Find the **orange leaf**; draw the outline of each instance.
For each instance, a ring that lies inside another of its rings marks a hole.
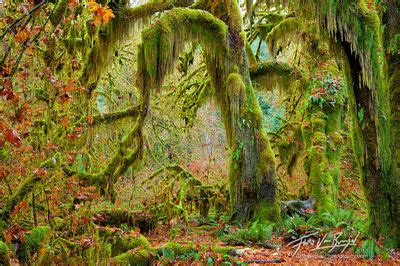
[[[15,36],[15,41],[19,43],[23,43],[29,38],[29,34],[28,30],[24,29],[25,30],[20,31],[19,30]]]
[[[87,115],[87,120],[89,124],[93,124],[94,120],[93,116],[91,115]]]
[[[98,5],[95,1],[91,0],[90,2],[89,0],[88,7],[89,11],[93,12],[96,11],[99,5],[99,3]]]
[[[75,8],[77,6],[78,2],[77,0],[67,0],[67,5],[72,8]]]
[[[42,178],[47,176],[47,170],[44,168],[38,168],[34,170],[33,173]]]
[[[65,91],[68,92],[73,91],[75,90],[74,81],[71,79],[69,79],[68,84],[69,85],[65,87]]]
[[[115,16],[112,11],[111,9],[107,8],[106,7],[103,11],[103,14],[102,19],[105,24],[107,24],[111,18],[114,18]]]
[[[11,74],[12,70],[13,70],[13,66],[10,62],[6,62],[3,66],[3,70],[2,68],[4,74],[7,75]]]
[[[69,124],[69,120],[67,118],[63,118],[65,119],[60,120],[60,124],[65,128],[67,128]]]
[[[3,235],[5,239],[6,243],[10,243],[12,239],[12,237],[11,233],[7,231],[3,231]]]
[[[14,215],[18,213],[22,210],[28,208],[28,206],[27,202],[23,201],[22,201],[18,203],[14,208],[12,212],[12,215]]]

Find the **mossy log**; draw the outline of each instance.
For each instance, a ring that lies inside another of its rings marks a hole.
[[[131,250],[130,250],[117,256],[116,256],[109,260],[110,265],[136,265],[141,266],[152,265],[152,264],[156,258],[157,258],[155,252],[154,254],[151,250],[144,248],[139,248]]]
[[[284,202],[282,202],[281,206],[282,210],[281,210],[283,215],[294,216],[295,214],[302,215],[306,215],[306,211],[309,210],[315,210],[316,208],[316,201],[314,198],[310,198],[306,200],[292,200]]]
[[[103,210],[96,213],[102,218],[98,220],[98,224],[104,226],[108,225],[116,227],[120,226],[122,224],[126,224],[129,226],[135,226],[140,229],[141,233],[146,233],[154,229],[158,222],[158,218],[144,211],[128,211],[120,209],[114,210]]]
[[[152,248],[148,247],[139,247],[128,251],[112,258],[108,261],[113,265],[122,265],[120,264],[127,265],[127,264],[134,265],[153,265],[155,261],[161,257],[167,252],[174,255],[175,258],[178,258],[183,255],[197,253],[198,251],[194,245],[184,246],[180,244],[172,242],[169,242],[164,245],[157,247]]]

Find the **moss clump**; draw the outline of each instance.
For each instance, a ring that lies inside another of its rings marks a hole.
[[[136,248],[138,249],[131,250],[121,254],[111,259],[110,261],[112,264],[125,265],[136,265],[140,266],[145,265],[151,265],[152,261],[155,259],[155,255],[151,250],[143,248]]]
[[[137,237],[132,237],[128,235],[123,235],[122,237],[116,236],[118,237],[115,242],[112,246],[112,255],[113,257],[138,247],[145,248],[149,248],[150,246],[149,242],[148,242],[147,238],[142,235],[141,235]]]
[[[9,254],[9,250],[6,244],[2,241],[0,241],[0,265],[9,265],[9,258],[10,260]]]
[[[32,258],[33,255],[40,250],[51,231],[50,227],[48,226],[38,226],[33,229],[27,234],[25,236],[25,241],[17,251],[17,255],[20,261],[27,261]]]

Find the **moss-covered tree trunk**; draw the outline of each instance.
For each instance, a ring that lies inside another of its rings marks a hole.
[[[204,1],[197,6],[206,11],[181,8],[175,8],[167,13],[149,29],[144,31],[142,35],[143,45],[139,46],[137,79],[140,90],[159,89],[166,74],[172,72],[175,63],[186,42],[190,41],[199,43],[203,49],[212,86],[215,90],[215,96],[222,112],[229,146],[231,153],[229,175],[234,218],[241,222],[257,219],[261,222],[273,221],[279,218],[279,209],[275,195],[276,186],[274,156],[270,147],[265,130],[262,124],[262,116],[250,79],[245,50],[245,37],[242,27],[242,20],[237,1]]]
[[[242,28],[242,20],[237,1],[209,1],[209,11],[226,23],[229,42],[229,48],[227,57],[229,61],[226,71],[225,81],[216,86],[216,97],[223,115],[228,144],[230,150],[229,173],[230,193],[234,219],[241,222],[256,220],[261,222],[276,221],[280,216],[280,209],[277,203],[276,194],[277,185],[275,177],[275,167],[274,156],[262,120],[262,114],[250,78],[246,50],[246,41],[244,32]],[[212,69],[210,73],[216,73]]]
[[[252,87],[250,83],[246,85],[243,81],[243,76],[237,73],[232,73],[227,77],[226,88],[226,94],[223,92],[224,101],[220,101],[220,106],[222,110],[230,152],[229,169],[229,177],[231,201],[234,214],[233,218],[241,222],[258,219],[261,222],[276,221],[279,217],[279,210],[276,198],[276,188],[274,155],[270,147],[266,132],[262,122],[262,114]]]
[[[382,24],[385,25],[383,44],[386,54],[386,62],[385,66],[387,69],[384,68],[385,80],[390,99],[390,114],[391,144],[393,148],[391,176],[390,181],[397,186],[390,188],[396,193],[390,196],[390,200],[395,202],[392,203],[394,210],[391,217],[396,219],[392,222],[397,224],[397,228],[393,232],[397,242],[397,246],[400,246],[400,218],[400,194],[399,190],[400,174],[400,94],[400,55],[396,48],[400,49],[400,0],[387,0],[382,2],[386,9],[382,19]]]
[[[308,177],[307,186],[310,196],[316,200],[316,207],[319,212],[333,211],[336,208],[338,196],[338,188],[340,169],[339,165],[341,152],[341,147],[343,139],[340,133],[342,104],[341,103],[336,106],[323,111],[320,107],[314,106],[310,106],[305,118],[307,122],[304,125],[302,129],[303,133],[303,138],[305,142],[306,154],[304,167]]]
[[[399,139],[400,131],[400,55],[396,48],[400,48],[400,0],[386,0],[382,2],[386,9],[383,15],[382,21],[385,26],[384,36],[384,40],[383,42],[387,58],[385,67],[387,68],[385,74],[386,74],[385,78],[387,83],[387,87],[390,94],[391,113],[390,118],[392,132],[393,148],[394,153],[393,157],[395,174],[398,182],[400,182],[400,137]]]
[[[386,92],[382,88],[379,90],[370,87],[362,80],[360,58],[351,52],[349,43],[343,43],[343,45],[348,62],[346,74],[349,89],[350,105],[350,113],[352,117],[352,133],[355,156],[359,166],[363,188],[369,204],[368,208],[370,221],[370,230],[371,234],[377,237],[381,235],[394,240],[398,243],[400,239],[399,231],[400,219],[399,212],[400,200],[398,181],[394,174],[392,152],[390,144],[390,132],[384,106],[387,101]]]
[[[393,239],[398,245],[400,238],[399,228],[400,220],[400,195],[399,182],[395,167],[395,153],[393,148],[392,133],[390,118],[391,113],[396,110],[390,108],[390,92],[385,74],[387,70],[384,66],[386,61],[382,36],[383,28],[382,22],[373,6],[369,5],[364,0],[352,1],[343,0],[333,1],[319,0],[321,1],[305,1],[305,6],[315,11],[314,15],[318,18],[321,31],[329,33],[329,37],[340,46],[344,54],[347,84],[349,89],[349,111],[352,118],[352,132],[355,157],[359,167],[362,183],[368,203],[370,232],[375,237],[383,236],[388,239]],[[385,3],[398,4],[398,0],[387,0]],[[391,95],[393,100],[393,90]]]

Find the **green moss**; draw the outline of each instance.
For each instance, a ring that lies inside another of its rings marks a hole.
[[[286,63],[273,60],[269,60],[259,64],[255,67],[250,68],[250,75],[253,83],[259,85],[255,88],[258,90],[273,90],[276,86],[284,93],[289,93],[289,89],[294,86],[296,82],[300,83],[300,88],[307,87],[306,82],[301,72],[297,69],[290,65]]]
[[[6,244],[2,241],[0,241],[0,265],[9,265],[9,258],[10,260],[9,250]]]
[[[35,173],[25,178],[24,180],[11,197],[7,199],[3,207],[0,212],[0,216],[2,220],[7,221],[10,217],[10,213],[13,208],[30,193],[35,186],[43,179]],[[40,167],[49,168],[53,167],[54,162],[58,161],[59,152],[53,157],[48,159],[42,163],[41,163]]]
[[[115,242],[112,246],[112,256],[116,256],[129,250],[139,247],[146,249],[150,247],[150,245],[147,239],[147,238],[142,235],[141,235],[137,237],[132,237],[128,235],[123,235],[122,237],[118,237]]]
[[[192,10],[176,8],[161,17],[153,26],[142,33],[142,40],[143,44],[139,46],[138,61],[137,83],[141,91],[147,91],[160,88],[166,74],[170,73],[174,68],[174,64],[183,48],[185,42],[192,41],[199,42],[204,50],[208,73],[211,79],[210,85],[214,88],[217,100],[220,105],[231,155],[229,170],[229,177],[231,185],[232,204],[237,220],[246,221],[252,218],[265,204],[276,205],[275,193],[276,183],[275,178],[274,157],[262,125],[262,116],[252,87],[249,81],[244,52],[244,33],[241,28],[242,26],[241,15],[236,1],[210,1],[205,4],[210,13],[198,10]],[[231,39],[228,43],[228,31]],[[279,216],[276,212],[273,216]]]
[[[308,105],[305,111],[305,122],[302,127],[303,137],[307,154],[304,161],[304,168],[308,178],[307,183],[307,187],[310,196],[316,200],[316,204],[317,210],[321,213],[328,211],[333,211],[336,207],[338,196],[338,187],[340,172],[340,158],[342,149],[338,147],[342,143],[343,139],[340,133],[342,122],[341,116],[343,111],[343,106],[340,100],[342,96],[343,92],[339,92],[333,96],[335,100],[338,99],[338,105],[333,108]]]
[[[298,38],[301,36],[297,33],[303,28],[301,21],[294,17],[290,17],[283,20],[274,27],[272,29],[268,34],[267,37],[269,52],[272,55],[276,55],[278,50],[281,46],[285,46],[292,38]]]
[[[262,124],[262,116],[261,111],[251,86],[245,86],[240,75],[233,73],[228,76],[227,81],[230,117],[226,117],[228,129],[227,132],[228,143],[232,147],[231,154],[229,172],[229,177],[231,197],[231,203],[236,211],[234,217],[240,221],[257,220],[262,223],[266,222],[279,220],[280,215],[275,196],[276,182],[274,179],[275,172],[274,161],[274,155],[269,143],[265,130]],[[249,163],[254,166],[253,169],[246,169]],[[249,197],[252,192],[260,198]],[[254,136],[251,132],[255,132]]]
[[[155,256],[153,252],[147,249],[141,248],[138,249],[130,250],[115,257],[110,260],[111,264],[130,265],[136,265],[140,266],[145,265],[151,265],[151,263],[155,258]]]
[[[192,10],[180,8],[175,8],[166,14],[151,27],[142,33],[143,51],[144,58],[143,63],[145,63],[144,68],[150,79],[151,88],[158,89],[166,74],[170,73],[174,68],[174,64],[183,48],[185,42],[192,41],[196,41],[200,42],[207,53],[223,57],[227,48],[224,44],[226,44],[227,29],[224,23],[208,13],[200,10]]]
[[[26,261],[32,258],[33,255],[37,252],[39,252],[40,248],[43,246],[45,241],[51,232],[51,230],[49,226],[40,226],[33,228],[29,233],[25,235],[25,240],[19,249],[18,248],[17,255],[20,261]]]
[[[67,0],[59,0],[61,1],[57,1],[56,4],[57,5],[52,16],[50,16],[50,20],[52,24],[54,27],[58,26],[62,19],[67,9]]]
[[[303,138],[302,134],[301,127],[296,127],[289,136],[283,135],[281,139],[277,141],[276,145],[278,150],[280,162],[284,165],[286,165],[286,170],[290,177],[291,176],[295,167],[300,154],[303,147]]]

